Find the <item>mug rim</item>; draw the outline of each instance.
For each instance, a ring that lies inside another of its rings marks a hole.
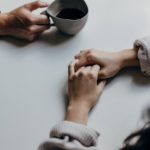
[[[55,2],[54,0],[48,7],[46,11],[49,16],[49,17],[61,20],[72,21],[76,22],[77,21],[78,21],[87,17],[89,13],[89,9],[87,4],[86,4],[85,0],[82,0],[85,4],[87,11],[83,17],[78,19],[66,19],[58,17],[55,16],[50,13],[49,14],[49,10],[50,6],[54,4]],[[82,10],[81,9],[81,11],[82,11]]]

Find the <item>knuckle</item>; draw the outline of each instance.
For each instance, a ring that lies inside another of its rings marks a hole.
[[[68,79],[70,81],[74,80],[73,79],[73,76],[70,75]]]
[[[72,77],[72,79],[74,79],[78,78],[78,75],[76,74],[75,73]]]
[[[100,65],[96,64],[95,66],[94,64],[94,67],[100,69]]]
[[[87,58],[90,62],[93,58],[94,56],[94,54],[92,50],[89,50],[87,54]]]
[[[82,71],[79,73],[79,77],[85,77],[86,75],[86,73]]]
[[[86,53],[88,51],[86,50],[81,50],[80,53]]]
[[[30,26],[28,27],[27,28],[27,32],[32,33],[34,30],[35,29],[31,26]]]
[[[76,79],[77,77],[77,75],[75,73],[74,75],[70,75],[69,77],[69,81],[72,81]]]
[[[103,78],[104,77],[107,77],[108,75],[108,73],[105,69],[102,73]]]
[[[26,19],[28,24],[33,24],[34,22],[34,17],[30,16],[27,16]]]
[[[88,49],[84,50],[85,53],[89,53],[91,50],[92,49]]]
[[[90,79],[95,79],[96,77],[93,73],[89,73],[88,76]]]

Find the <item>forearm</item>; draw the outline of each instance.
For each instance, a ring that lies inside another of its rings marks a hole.
[[[121,60],[121,68],[130,67],[132,67],[139,66],[139,62],[137,54],[138,50],[134,48],[132,49],[128,49],[120,51],[119,53]]]
[[[66,111],[66,113],[65,120],[68,121],[77,123],[86,125],[88,121],[88,116],[90,109],[84,104],[75,102],[75,103],[70,102],[70,103]]]

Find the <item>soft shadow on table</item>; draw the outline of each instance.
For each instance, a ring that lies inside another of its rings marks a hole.
[[[113,77],[115,78],[109,79],[108,85],[109,84],[116,78],[120,76],[124,76],[125,78],[125,76],[131,78],[132,80],[136,85],[141,87],[150,86],[150,77],[146,76],[143,74],[141,72],[140,68],[134,67],[130,68],[126,68],[120,71],[120,72],[117,76]]]
[[[41,41],[45,43],[47,43],[51,45],[55,45],[53,46],[58,45],[64,43],[73,38],[75,36],[67,35],[66,34],[59,32],[56,28],[52,28],[54,29],[51,29],[45,32],[35,39],[35,40],[31,42],[25,41],[27,40],[23,40],[16,38],[7,36],[3,37],[0,38],[1,41],[5,41],[13,45],[14,45],[19,48],[24,47],[27,45],[31,44],[35,42],[35,43],[39,41]]]
[[[127,74],[131,77],[133,81],[136,85],[141,87],[150,86],[150,77],[147,76],[143,74],[142,73],[140,69],[141,68],[129,68],[124,70],[123,69],[123,73]]]
[[[11,44],[14,45],[19,48],[20,46],[20,48],[25,46],[29,44],[30,44],[30,42],[23,40],[12,37],[8,36],[3,36],[5,37],[1,37],[0,40],[2,41],[6,41],[6,42]]]
[[[64,113],[66,112],[69,102],[68,93],[68,81],[66,78],[63,86],[61,90],[62,92],[62,99],[63,97],[62,101],[63,99],[63,103],[64,105],[63,106],[65,110]]]
[[[61,146],[60,142],[57,138],[53,137],[55,138],[50,138],[40,143],[40,144],[37,149],[38,150],[65,150],[62,148],[60,148]],[[61,87],[61,92],[64,110],[64,114],[65,114],[68,104],[69,100],[68,99],[68,94],[67,87],[68,83],[67,82],[67,78],[64,78],[64,82],[62,86]],[[63,117],[62,120],[64,119]],[[63,138],[62,136],[61,138]],[[57,144],[58,143],[60,144]]]
[[[146,76],[145,76],[141,73],[140,69],[135,67],[136,68],[127,68],[120,71],[118,75],[114,77],[107,80],[107,83],[105,88],[108,88],[106,87],[112,84],[115,84],[115,79],[117,79],[117,78],[122,76],[126,77],[124,76],[131,78],[136,85],[140,87],[150,86],[150,78]],[[67,83],[67,79],[62,90],[62,94],[64,102],[64,105],[65,111],[68,105],[69,100],[68,98]],[[149,110],[149,117],[150,115],[150,108]],[[94,108],[91,111],[92,114]],[[104,90],[105,92],[105,89]]]
[[[48,31],[42,34],[39,38],[39,40],[49,44],[52,45],[58,45],[66,42],[74,37],[75,36],[68,35],[63,33],[59,31],[55,28],[51,29]]]
[[[111,84],[115,84],[116,79],[122,77],[126,77],[131,78],[134,84],[139,87],[143,87],[148,86],[150,87],[150,77],[148,77],[142,74],[139,68],[134,67],[132,68],[126,68],[122,70],[114,77],[107,80],[107,83],[104,90],[104,92],[107,87],[113,85]],[[91,110],[91,114],[93,112],[94,108]],[[150,115],[150,108],[149,110],[149,117]],[[99,104],[99,101],[98,102]]]

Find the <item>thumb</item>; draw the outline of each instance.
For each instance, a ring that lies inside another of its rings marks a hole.
[[[107,71],[105,69],[101,69],[103,70],[100,70],[98,75],[98,79],[104,79],[108,78]]]
[[[49,4],[46,2],[39,0],[36,1],[31,3],[29,3],[24,6],[31,11],[35,10],[39,8],[48,7]]]
[[[81,67],[91,65],[92,65],[94,64],[90,62],[85,58],[79,58],[81,59],[76,59],[78,60],[76,64],[75,65],[76,70],[77,70]]]

